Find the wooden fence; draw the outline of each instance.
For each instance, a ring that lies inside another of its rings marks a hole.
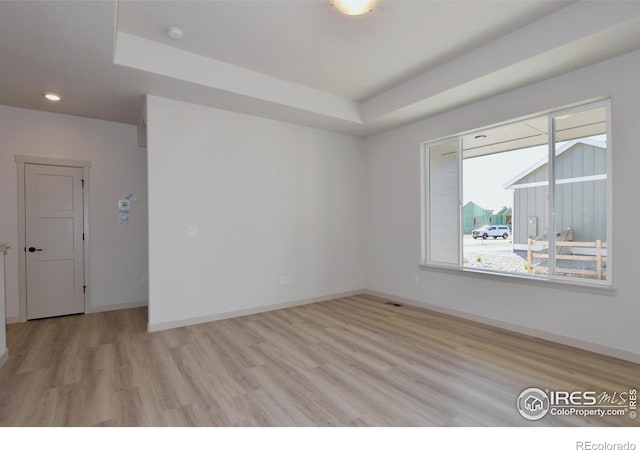
[[[596,266],[595,270],[576,269],[562,268],[556,267],[556,273],[560,274],[577,275],[585,276],[602,280],[603,272],[602,264],[607,262],[607,256],[603,256],[602,250],[607,248],[607,244],[599,240],[591,242],[555,241],[556,247],[567,248],[570,254],[562,254],[565,253],[557,250],[555,260],[568,260],[594,262]],[[528,239],[527,264],[527,271],[530,273],[548,273],[548,267],[534,266],[533,259],[548,259],[550,254],[546,253],[534,252],[532,247],[539,246],[548,249],[549,245],[549,241],[540,241]],[[595,248],[595,255],[574,255],[570,249],[574,247],[589,248]]]

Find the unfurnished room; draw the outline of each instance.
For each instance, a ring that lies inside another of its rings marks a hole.
[[[640,446],[637,390],[640,386],[639,201],[637,185],[640,166],[640,1],[267,0],[191,1],[100,0],[96,1],[0,1],[0,424],[8,432],[16,427],[217,427],[242,428],[318,427],[449,430],[448,439],[464,439],[455,429],[494,429],[496,440],[487,449],[512,448],[497,429],[573,428],[570,448],[586,449],[598,439],[617,445]],[[532,445],[545,434],[523,439]]]

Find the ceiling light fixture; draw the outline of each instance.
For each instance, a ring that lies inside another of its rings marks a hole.
[[[43,93],[43,96],[48,100],[52,102],[57,102],[61,100],[61,96],[57,94],[48,92],[50,93]]]
[[[487,137],[487,135],[483,134],[478,134],[480,135],[476,135],[474,138],[479,140],[486,139]]]
[[[175,41],[181,41],[183,37],[183,32],[180,28],[176,27],[171,27],[168,29],[168,33],[167,33],[169,38]]]
[[[372,11],[375,6],[377,0],[330,0],[330,4],[336,9],[340,12],[346,15],[361,15],[368,12]]]

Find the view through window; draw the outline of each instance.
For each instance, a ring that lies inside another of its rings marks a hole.
[[[601,103],[552,115],[538,117],[461,136],[427,146],[426,247],[426,264],[459,266],[465,268],[563,279],[578,282],[609,284],[610,275],[608,231],[610,227],[608,164],[608,103]]]

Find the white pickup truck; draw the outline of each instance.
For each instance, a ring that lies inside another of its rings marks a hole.
[[[484,226],[472,231],[472,236],[474,240],[479,238],[486,239],[489,237],[493,237],[495,239],[501,237],[506,240],[511,235],[511,231],[509,227],[504,225],[493,226],[489,225],[488,226]]]

